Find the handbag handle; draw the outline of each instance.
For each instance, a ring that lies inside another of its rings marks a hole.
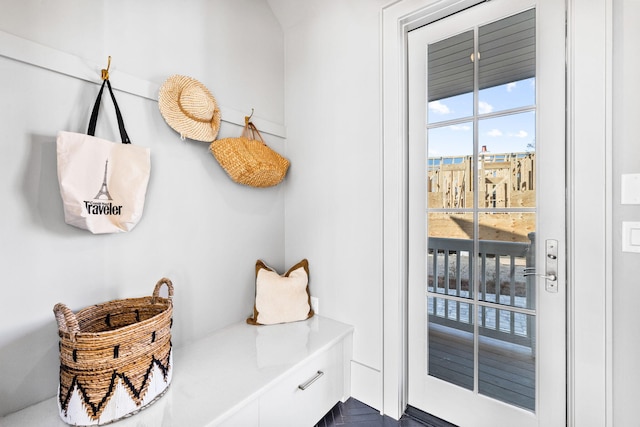
[[[248,138],[252,140],[257,140],[261,141],[264,145],[266,145],[262,136],[256,127],[252,122],[248,121],[247,122],[244,128],[242,136]],[[256,137],[257,134],[257,139]]]
[[[131,142],[125,129],[124,123],[121,112],[116,101],[112,88],[108,79],[104,79],[93,108],[88,129],[87,134],[91,136],[95,136],[95,130],[102,96],[105,84],[106,83],[108,88],[115,108],[119,130],[120,131],[121,139],[123,144],[130,144]]]

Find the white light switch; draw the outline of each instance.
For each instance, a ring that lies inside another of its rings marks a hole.
[[[640,222],[622,222],[622,252],[636,252],[640,253]]]
[[[621,177],[621,204],[640,204],[640,174],[623,174]]]

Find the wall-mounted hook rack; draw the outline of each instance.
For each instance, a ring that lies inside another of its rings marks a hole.
[[[95,77],[96,70],[100,68],[100,64],[81,58],[73,54],[49,47],[0,30],[0,57],[9,59],[91,83],[98,84]],[[130,94],[156,102],[160,83],[141,78],[116,70],[117,74],[118,86],[114,90]],[[286,139],[286,129],[285,124],[258,117],[250,117],[263,134],[269,134]],[[246,113],[220,104],[222,121],[241,126]],[[105,71],[109,72],[109,62]]]

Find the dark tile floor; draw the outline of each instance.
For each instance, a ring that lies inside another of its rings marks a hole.
[[[380,415],[378,411],[353,398],[349,398],[345,403],[340,402],[314,427],[335,427],[339,426],[370,427],[456,427],[452,425],[435,418],[430,421],[420,421],[410,415],[405,414],[397,421],[387,416]],[[429,419],[429,415],[421,414]]]

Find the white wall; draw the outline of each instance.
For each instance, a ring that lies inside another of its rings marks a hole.
[[[380,29],[380,13],[384,0],[317,0],[302,2],[295,0],[268,0],[285,31],[285,103],[287,134],[287,153],[294,159],[287,188],[285,214],[286,234],[285,243],[287,264],[292,264],[306,256],[310,261],[311,293],[319,297],[321,314],[355,325],[352,395],[377,409],[382,409],[382,215]]]
[[[613,295],[613,414],[614,426],[629,426],[638,424],[637,401],[637,386],[640,382],[640,371],[637,364],[640,359],[640,341],[637,328],[638,316],[638,306],[635,298],[640,282],[639,273],[640,253],[622,253],[621,248],[621,221],[640,221],[640,205],[621,205],[620,183],[622,174],[640,174],[640,148],[637,123],[640,116],[640,106],[637,101],[640,96],[640,83],[638,79],[640,40],[640,29],[637,24],[640,20],[640,2],[633,0],[614,0],[613,5],[613,96],[613,189],[613,276],[614,280]]]
[[[64,224],[56,173],[55,140],[58,130],[86,132],[90,109],[100,86],[0,56],[0,128],[2,132],[0,164],[0,270],[2,274],[0,322],[0,416],[54,395],[58,382],[57,329],[51,308],[60,301],[74,310],[111,299],[150,295],[157,280],[166,275],[175,285],[174,344],[177,348],[207,332],[241,320],[251,313],[254,290],[254,264],[259,257],[279,268],[284,267],[284,194],[286,183],[275,188],[255,189],[232,183],[209,152],[207,143],[181,140],[165,123],[154,100],[115,91],[133,144],[151,147],[152,169],[144,215],[138,226],[130,233],[96,236]],[[64,0],[45,2],[37,0],[0,0],[0,30],[97,64],[96,84],[108,55],[112,55],[112,85],[118,90],[118,71],[159,85],[172,73],[191,75],[207,85],[221,105],[249,113],[253,107],[258,117],[282,124],[284,115],[283,32],[267,4],[261,0],[190,0],[186,1]],[[103,113],[96,135],[116,139],[111,101],[103,98]],[[240,135],[241,127],[224,122],[219,137]],[[284,140],[264,134],[266,141],[277,150],[284,151]]]

